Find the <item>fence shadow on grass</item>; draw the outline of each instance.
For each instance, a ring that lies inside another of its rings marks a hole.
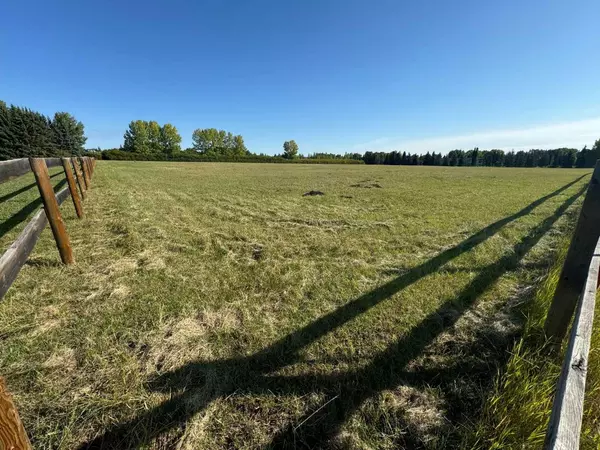
[[[38,197],[23,207],[9,218],[0,223],[0,238],[1,238],[15,227],[28,218],[36,209],[42,205],[41,197]],[[66,178],[60,181],[54,188],[55,193],[59,191],[67,182]],[[31,188],[36,186],[35,182],[34,184],[27,186],[22,189],[14,192],[22,193]],[[60,172],[59,174],[52,175],[54,176],[60,175]]]
[[[4,196],[0,197],[0,204],[32,188],[36,187],[36,183],[35,182],[30,184],[4,195]],[[64,175],[63,172],[58,172],[54,174],[49,176],[49,178],[53,178],[62,175]]]
[[[114,426],[105,433],[82,445],[80,449],[117,448],[135,448],[147,443],[162,433],[184,424],[213,400],[236,394],[303,395],[315,392],[325,393],[332,400],[316,412],[308,413],[297,421],[302,427],[288,426],[273,436],[269,448],[323,448],[351,415],[366,401],[382,391],[402,385],[420,386],[435,379],[447,381],[471,368],[459,365],[441,370],[407,371],[407,364],[414,359],[445,330],[453,326],[462,315],[470,309],[479,297],[505,273],[515,269],[526,254],[567,210],[587,189],[587,185],[564,201],[552,214],[535,227],[503,257],[480,271],[456,298],[450,298],[402,337],[373,359],[370,364],[357,370],[327,375],[280,376],[271,374],[300,360],[300,351],[323,336],[331,332],[415,282],[440,269],[443,265],[491,237],[507,224],[529,213],[536,207],[580,181],[582,177],[537,200],[521,210],[488,226],[464,241],[370,292],[329,313],[249,357],[227,359],[214,362],[193,362],[161,375],[150,383],[150,388],[157,391],[174,393],[170,399],[130,421]],[[410,436],[406,436],[402,445],[419,446]],[[218,386],[206,380],[210,372],[218,382]],[[493,373],[486,372],[483,376],[492,377]]]

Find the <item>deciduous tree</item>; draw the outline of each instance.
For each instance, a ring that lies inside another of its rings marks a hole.
[[[180,146],[182,139],[176,127],[171,124],[167,123],[160,129],[161,147],[163,152],[168,155],[181,151],[181,147]]]
[[[230,132],[213,128],[206,129],[197,129],[193,131],[192,138],[193,146],[194,150],[202,154],[226,156],[243,156],[249,153],[244,144],[242,135],[234,135]]]
[[[148,142],[149,152],[155,154],[162,153],[161,136],[161,128],[159,124],[155,121],[147,121],[147,126]]]
[[[123,148],[124,150],[143,154],[149,154],[150,152],[148,126],[147,122],[141,120],[138,120],[130,122],[128,130],[124,133],[124,143]]]
[[[298,155],[298,151],[299,149],[297,143],[293,140],[288,141],[284,142],[283,147],[284,150],[283,157],[288,159],[292,159],[297,157]]]

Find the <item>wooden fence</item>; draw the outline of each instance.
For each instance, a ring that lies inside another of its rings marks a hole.
[[[578,449],[580,437],[584,406],[585,388],[590,344],[593,328],[593,324],[600,263],[600,241],[598,239],[590,265],[585,287],[578,304],[570,335],[561,373],[558,384],[546,438],[546,449],[562,450]]]
[[[43,205],[42,209],[32,218],[18,237],[0,258],[0,299],[5,295],[28,258],[45,226],[49,223],[63,264],[70,264],[74,262],[71,245],[59,207],[70,195],[77,215],[80,219],[83,215],[82,200],[91,186],[91,180],[95,167],[95,159],[87,157],[77,158],[25,158],[0,162],[0,183],[33,172]],[[0,449],[31,449],[30,444],[11,397],[6,388],[4,380],[0,376]],[[55,194],[49,175],[48,168],[63,166],[68,186]]]
[[[551,416],[547,430],[544,448],[550,450],[578,449],[580,438],[584,407],[585,388],[590,345],[593,327],[596,294],[599,281],[598,277],[600,268],[600,159],[596,165],[582,207],[545,324],[546,334],[559,349],[572,319],[571,330],[553,404]]]

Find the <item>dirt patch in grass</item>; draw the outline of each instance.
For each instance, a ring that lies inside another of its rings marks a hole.
[[[375,188],[380,189],[384,187],[378,182],[376,181],[364,180],[366,181],[361,181],[361,182],[350,185],[351,186],[349,187],[370,189]]]

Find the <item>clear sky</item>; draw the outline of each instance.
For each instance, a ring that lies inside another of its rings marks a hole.
[[[250,151],[279,154],[284,140],[295,139],[302,153],[378,150],[445,151],[455,148],[515,148],[591,145],[600,135],[600,0],[407,1],[393,0],[213,0],[201,1],[103,0],[51,1],[7,0],[0,8],[0,99],[44,112],[69,111],[85,124],[89,147],[118,147],[129,122],[136,119],[170,122],[180,130],[184,146],[190,146],[192,129],[215,127],[243,135]]]

